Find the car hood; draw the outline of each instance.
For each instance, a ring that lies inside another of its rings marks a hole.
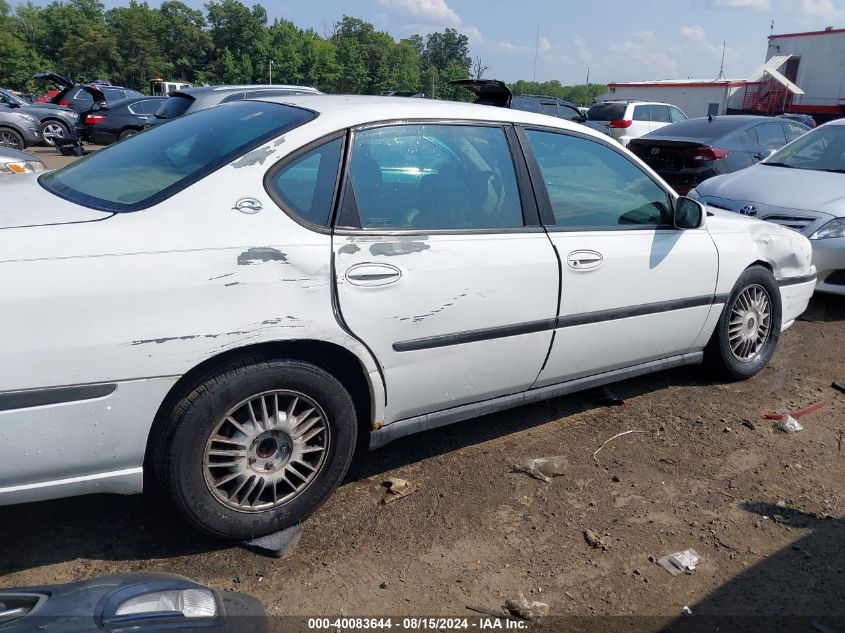
[[[510,107],[512,96],[512,92],[504,82],[497,80],[473,79],[462,79],[449,82],[453,85],[461,87],[473,92],[476,96],[475,103],[480,104],[502,107]]]
[[[115,214],[86,208],[60,198],[48,192],[37,181],[39,174],[24,174],[0,183],[0,230],[27,227],[69,224],[104,220]]]
[[[845,216],[845,174],[771,166],[758,164],[739,171],[714,177],[703,182],[695,190],[702,196],[769,205],[784,209],[791,209],[823,213],[840,217]]]

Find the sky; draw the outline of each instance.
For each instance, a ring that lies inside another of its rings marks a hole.
[[[469,36],[471,55],[491,68],[484,76],[509,81],[521,79],[544,81],[555,79],[566,85],[585,82],[589,66],[591,83],[683,78],[714,79],[719,73],[724,41],[724,73],[727,78],[746,78],[765,61],[768,37],[774,21],[774,34],[824,29],[827,25],[845,29],[845,0],[310,0],[262,0],[271,18],[284,17],[301,27],[313,27],[319,32],[345,14],[364,19],[397,38],[453,27]],[[204,0],[185,0],[189,4],[200,9]],[[104,0],[107,7],[126,3],[120,0]],[[241,0],[249,6],[252,0]]]

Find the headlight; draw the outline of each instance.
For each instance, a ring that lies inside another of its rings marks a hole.
[[[0,174],[15,173],[15,174],[45,172],[45,167],[43,163],[39,161],[22,161],[18,162],[0,162]]]
[[[811,235],[809,239],[813,240],[831,238],[840,238],[845,237],[845,218],[838,218],[827,223]]]
[[[145,594],[128,599],[117,608],[115,615],[120,616],[137,615],[161,613],[180,613],[187,618],[214,618],[217,614],[217,606],[214,595],[209,589],[191,589],[162,591]]]

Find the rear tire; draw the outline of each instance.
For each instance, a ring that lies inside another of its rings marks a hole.
[[[357,425],[353,401],[344,387],[331,375],[316,366],[303,362],[252,357],[228,362],[209,375],[176,404],[152,443],[154,471],[164,490],[190,524],[219,539],[242,540],[276,532],[305,520],[328,498],[344,478],[355,450]]]
[[[126,129],[120,132],[118,139],[120,141],[124,140],[139,133],[139,130],[132,129]]]
[[[756,375],[767,365],[775,351],[781,330],[781,304],[779,288],[771,272],[760,266],[752,266],[741,274],[726,303],[717,325],[705,350],[705,361],[719,376],[733,380],[743,380]]]
[[[71,136],[70,129],[61,122],[53,120],[43,121],[41,127],[44,144],[51,147],[55,146],[55,142],[53,139],[56,137],[65,138]]]
[[[0,146],[21,151],[25,149],[25,142],[21,134],[20,134],[14,129],[6,127],[0,127]]]

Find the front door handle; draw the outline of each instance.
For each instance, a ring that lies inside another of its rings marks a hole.
[[[567,258],[567,265],[574,270],[585,270],[594,269],[600,266],[603,262],[603,256],[598,252],[590,250],[578,250],[570,253]]]
[[[359,263],[349,268],[346,272],[345,277],[350,284],[358,286],[382,286],[397,282],[402,276],[401,270],[396,267],[389,264],[375,263]]]

